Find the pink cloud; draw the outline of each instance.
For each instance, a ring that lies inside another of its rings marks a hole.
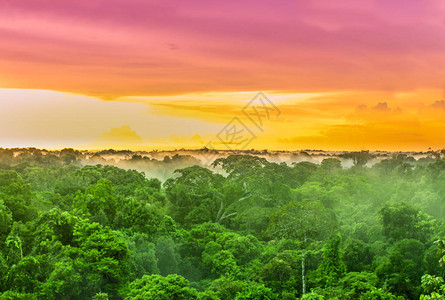
[[[218,2],[199,0],[182,1],[102,0],[83,1],[29,0],[16,1],[5,0],[0,5],[0,77],[6,77],[4,87],[43,88],[102,95],[144,95],[209,91],[262,90],[320,91],[350,89],[380,89],[399,90],[443,87],[445,75],[445,27],[444,21],[445,9],[440,0],[416,1],[377,1],[366,0],[357,5],[357,1],[344,0],[328,3],[319,0],[305,1],[228,1]]]

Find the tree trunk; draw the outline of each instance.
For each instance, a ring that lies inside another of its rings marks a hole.
[[[302,252],[302,295],[305,295],[306,291],[305,273],[305,249],[307,245],[307,237],[305,233],[304,238],[304,240]]]
[[[302,270],[301,277],[302,275],[302,294],[305,295],[306,291],[305,274],[305,249],[303,249],[302,252],[302,260],[301,264]]]
[[[216,217],[216,222],[219,223],[220,223],[221,219],[222,216],[225,208],[224,200],[221,200],[220,207]]]

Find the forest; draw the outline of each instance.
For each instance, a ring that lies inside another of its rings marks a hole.
[[[394,153],[372,165],[367,164],[367,156],[360,152],[347,154],[353,159],[353,166],[344,167],[339,158],[329,157],[318,163],[304,161],[291,164],[272,162],[260,156],[235,154],[217,158],[209,167],[198,163],[175,170],[168,179],[151,178],[140,171],[103,164],[84,164],[81,152],[67,149],[54,153],[33,149],[22,149],[19,154],[10,149],[0,149],[0,299],[179,299],[223,300],[230,299],[377,299],[445,299],[445,157],[439,152],[420,159],[404,154]],[[157,162],[158,166],[169,169],[173,159],[169,157]],[[135,155],[132,160],[144,159]]]

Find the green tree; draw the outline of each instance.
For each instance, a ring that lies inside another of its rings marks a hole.
[[[181,259],[178,248],[176,244],[172,238],[166,237],[160,237],[156,243],[155,249],[157,261],[157,266],[160,271],[161,275],[165,276],[169,274],[173,274],[179,272],[179,264]]]
[[[305,267],[305,250],[311,242],[324,238],[326,236],[336,228],[336,223],[331,214],[324,208],[322,204],[315,202],[299,202],[295,201],[288,204],[275,212],[271,217],[268,233],[270,236],[278,238],[297,239],[302,242],[302,272],[301,276],[302,280],[302,294],[306,294]]]
[[[326,286],[333,286],[337,285],[339,280],[343,277],[346,272],[346,268],[341,255],[340,251],[341,235],[334,235],[328,243],[324,248],[322,256],[322,261],[317,270],[318,276],[318,281]]]
[[[441,299],[445,299],[445,283],[443,278],[427,274],[422,276],[421,283],[422,289],[424,294],[420,295],[420,300]]]
[[[72,248],[70,256],[75,256],[79,265],[79,270],[81,274],[85,274],[83,281],[84,287],[90,295],[101,291],[113,295],[117,295],[119,288],[123,287],[130,279],[130,275],[129,252],[127,244],[121,239],[117,237],[116,233],[107,228],[103,228],[97,223],[91,223],[87,220],[79,220],[74,227],[74,234],[73,245],[77,248]]]
[[[194,289],[189,287],[189,282],[180,275],[173,274],[165,277],[158,275],[144,275],[141,279],[137,279],[130,283],[128,295],[125,299],[130,300],[171,300],[169,299],[183,300],[198,299],[198,292]]]
[[[420,241],[412,239],[405,239],[395,243],[393,247],[390,249],[389,260],[385,263],[381,265],[376,269],[376,273],[382,282],[387,288],[389,292],[406,297],[410,299],[418,298],[420,294],[420,280],[424,270],[424,264],[423,255],[425,247]]]
[[[365,271],[370,268],[373,261],[373,254],[370,246],[366,243],[360,240],[356,239],[348,239],[346,243],[345,243],[343,255],[344,261],[348,272],[358,272]]]
[[[17,172],[8,170],[0,170],[0,199],[10,212],[14,221],[20,221],[25,222],[33,219],[36,215],[36,210],[32,203],[33,197],[34,197],[30,187]]]
[[[398,203],[400,204],[386,205],[379,211],[385,237],[390,240],[413,239],[417,239],[422,241],[426,241],[430,238],[432,231],[432,225],[428,217],[417,209],[410,206],[404,203]]]

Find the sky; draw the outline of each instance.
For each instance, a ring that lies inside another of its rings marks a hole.
[[[440,0],[338,0],[334,1],[312,0],[275,1],[251,0],[174,0],[65,0],[0,0],[0,147],[19,147],[96,149],[107,148],[141,150],[207,147],[237,149],[243,148],[296,150],[301,149],[349,150],[425,150],[445,148],[445,2]]]

